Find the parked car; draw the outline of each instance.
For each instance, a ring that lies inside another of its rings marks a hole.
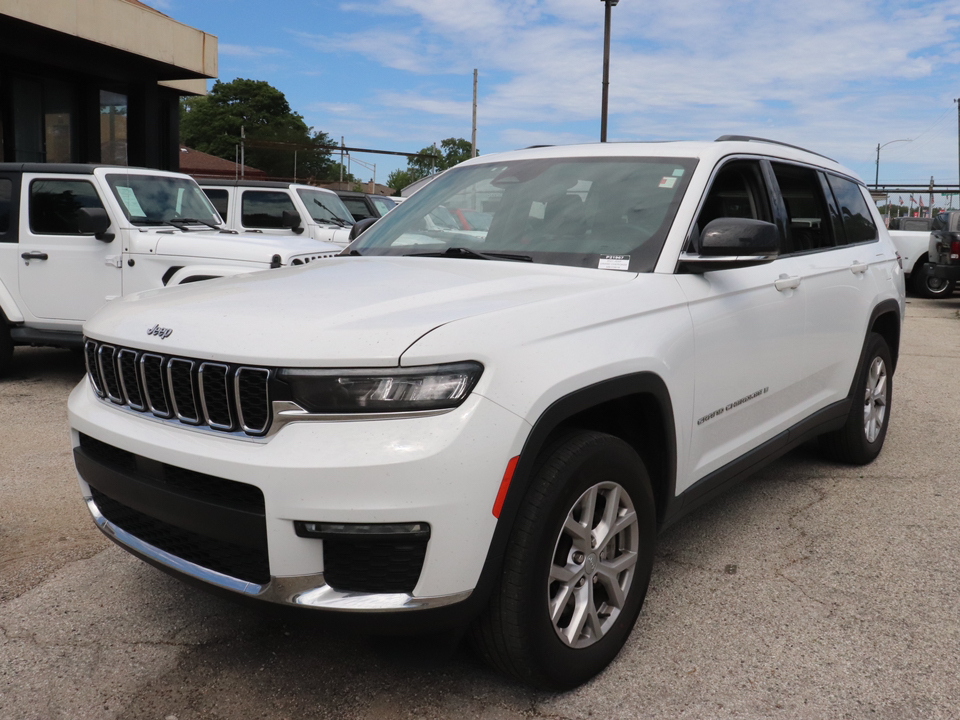
[[[925,272],[930,282],[948,283],[952,292],[954,284],[960,279],[960,210],[942,213],[936,216],[930,237],[928,253],[930,260]]]
[[[0,163],[0,374],[8,370],[15,345],[82,347],[81,325],[105,303],[120,296],[141,291],[332,257],[341,250],[338,246],[306,240],[240,234],[222,229],[221,218],[193,179],[185,175],[148,169],[72,164]]]
[[[389,212],[396,204],[393,199],[387,196],[373,195],[360,192],[338,190],[336,193],[350,212],[355,221],[371,218],[377,219]]]
[[[879,455],[887,432],[905,303],[903,271],[870,194],[852,172],[820,155],[767,140],[726,136],[713,143],[633,143],[534,148],[469,160],[434,180],[427,195],[394,209],[355,241],[347,254],[319,264],[209,283],[111,303],[85,326],[88,375],[68,401],[74,453],[83,496],[98,527],[119,545],[169,573],[241,596],[325,613],[365,628],[435,631],[469,626],[471,641],[493,666],[530,684],[555,690],[579,685],[614,659],[635,625],[650,580],[658,532],[787,451],[817,437],[828,458],[863,465]],[[427,220],[441,207],[495,207],[486,233],[431,228]]]
[[[903,217],[891,219],[889,233],[900,255],[907,282],[913,293],[921,297],[932,299],[951,296],[955,285],[955,281],[936,277],[928,273],[926,268],[931,262],[928,250],[935,218]]]
[[[241,231],[278,235],[304,235],[315,240],[335,243],[344,247],[349,241],[350,228],[355,221],[336,193],[324,188],[295,183],[267,181],[201,179],[200,185],[225,221],[227,227]]]

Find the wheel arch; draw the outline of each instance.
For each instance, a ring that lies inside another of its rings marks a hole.
[[[902,324],[899,304],[894,300],[888,300],[881,303],[874,309],[870,319],[868,335],[864,339],[864,350],[868,341],[870,332],[875,332],[883,337],[890,351],[894,371],[898,362],[900,340]]]
[[[644,372],[614,378],[580,389],[553,402],[534,423],[521,452],[494,533],[477,587],[472,598],[481,608],[498,577],[509,538],[524,498],[538,469],[538,461],[541,454],[553,441],[574,429],[596,430],[619,437],[633,447],[644,462],[650,477],[656,505],[658,527],[667,515],[676,488],[677,444],[673,409],[669,391],[662,378],[653,373]]]

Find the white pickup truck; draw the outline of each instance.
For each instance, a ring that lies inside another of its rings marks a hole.
[[[338,254],[341,247],[304,238],[241,234],[221,228],[221,219],[192,177],[175,173],[135,168],[66,164],[0,163],[0,375],[9,367],[14,345],[33,345],[81,348],[81,325],[110,299],[141,291],[282,266],[298,265]]]
[[[337,194],[327,189],[296,183],[271,181],[229,180],[200,179],[199,184],[223,218],[227,228],[240,231],[286,236],[301,235],[316,240],[334,243],[342,247],[348,244],[354,218]]]
[[[901,258],[909,286],[913,293],[921,297],[928,298],[949,297],[953,292],[955,283],[951,280],[934,277],[924,272],[924,266],[930,263],[928,251],[931,235],[933,218],[922,218],[904,217],[892,219],[889,233]]]

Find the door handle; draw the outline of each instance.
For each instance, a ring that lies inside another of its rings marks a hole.
[[[851,271],[855,274],[862,274],[866,272],[868,268],[867,264],[856,261],[850,267]]]
[[[789,276],[785,274],[781,274],[774,284],[776,289],[781,292],[788,289],[794,289],[800,286],[801,280],[801,276]]]
[[[29,252],[25,252],[21,254],[21,257],[26,260],[48,260],[48,254],[44,252],[36,251],[31,251]]]

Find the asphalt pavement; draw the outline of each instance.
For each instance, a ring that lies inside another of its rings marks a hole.
[[[395,720],[401,718],[571,718],[884,718],[960,718],[960,366],[960,301],[959,297],[937,301],[910,299],[894,387],[891,424],[881,456],[866,468],[842,466],[820,461],[814,446],[802,447],[676,525],[661,537],[650,591],[636,628],[622,653],[604,673],[579,689],[558,695],[532,691],[494,672],[447,638],[368,638],[349,635],[304,616],[241,606],[176,581],[118,549],[97,531],[81,501],[72,465],[65,406],[67,395],[84,374],[80,358],[65,350],[17,349],[13,375],[0,381],[0,714],[3,720],[318,718]]]

